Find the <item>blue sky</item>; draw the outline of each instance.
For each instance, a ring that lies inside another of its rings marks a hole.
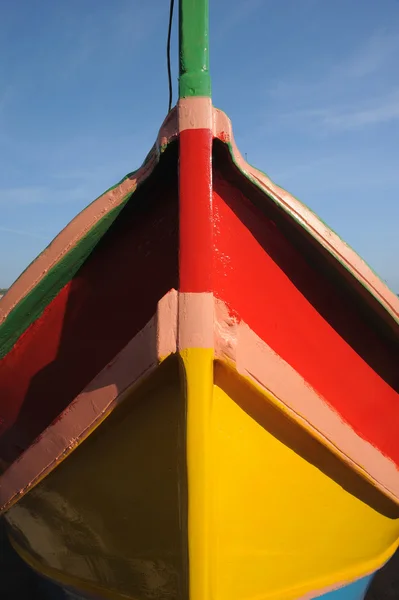
[[[211,0],[211,67],[214,103],[231,116],[238,145],[249,161],[312,208],[361,255],[399,293],[399,0]],[[151,146],[166,112],[168,100],[165,54],[169,0],[71,0],[67,2],[16,0],[2,5],[0,23],[0,255],[0,287],[8,286],[73,216],[126,173],[138,167]],[[175,99],[177,74],[177,34],[175,26],[173,45]]]

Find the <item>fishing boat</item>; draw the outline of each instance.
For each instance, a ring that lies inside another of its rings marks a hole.
[[[288,600],[317,598],[361,600],[372,576],[396,551],[399,535],[399,299],[348,245],[304,205],[244,160],[237,149],[228,117],[212,105],[209,69],[207,0],[179,0],[179,99],[162,124],[155,144],[141,167],[104,193],[73,220],[16,281],[0,302],[0,460],[0,504],[12,545],[30,567],[73,597],[121,600]]]

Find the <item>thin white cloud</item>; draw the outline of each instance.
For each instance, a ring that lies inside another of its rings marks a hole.
[[[30,231],[11,228],[0,226],[0,234],[3,233],[15,235],[20,236],[33,238],[46,241],[49,238],[47,237],[39,234],[35,232]]]
[[[330,77],[335,80],[347,80],[360,79],[374,74],[386,66],[387,62],[396,55],[399,59],[399,33],[389,33],[378,31],[373,33],[366,43],[354,51],[353,55],[341,64],[331,70]]]
[[[399,62],[399,33],[384,33],[378,30],[370,36],[367,41],[354,50],[352,54],[338,64],[333,66],[323,75],[315,79],[303,79],[303,71],[289,78],[276,81],[269,89],[270,96],[277,98],[287,97],[291,100],[296,97],[301,98],[315,96],[330,96],[338,91],[345,89],[348,93],[359,85],[362,81],[369,80],[383,71],[388,71],[392,68],[396,69]]]
[[[283,180],[287,181],[294,180],[298,180],[302,176],[308,177],[309,174],[313,175],[314,172],[320,172],[320,170],[326,169],[331,161],[331,158],[323,158],[314,160],[312,159],[305,162],[295,164],[291,164],[288,168],[284,168],[280,171],[277,171],[272,174],[272,179],[278,182]]]
[[[88,185],[82,184],[75,187],[69,187],[60,188],[49,186],[25,186],[10,188],[0,189],[0,206],[9,206],[44,205],[56,205],[72,202],[82,203],[82,207],[94,199],[89,194],[90,190]]]
[[[19,187],[7,188],[0,189],[0,206],[9,206],[35,204],[44,204],[49,200],[48,195],[48,190],[46,187],[36,186],[23,186]]]
[[[275,119],[279,124],[286,122],[290,127],[305,128],[309,131],[318,134],[340,132],[364,128],[399,120],[399,89],[396,81],[391,77],[399,62],[399,33],[390,33],[377,31],[364,43],[354,50],[352,54],[338,64],[326,71],[325,75],[316,80],[310,80],[295,78],[278,82],[271,91],[271,97],[278,101]]]
[[[399,120],[399,98],[395,99],[387,98],[375,106],[367,108],[366,107],[359,109],[354,108],[346,112],[336,111],[327,111],[321,121],[329,128],[342,131],[343,130],[359,129],[367,126],[381,124]]]
[[[321,127],[329,133],[347,131],[399,120],[399,90],[395,90],[387,94],[365,101],[355,101],[351,104],[321,107],[315,107],[290,111],[279,115],[280,123],[285,121],[289,124],[307,128],[313,124],[315,128]]]

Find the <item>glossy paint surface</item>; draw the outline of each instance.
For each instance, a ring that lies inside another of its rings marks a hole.
[[[127,205],[120,216],[73,278],[47,307],[41,317],[34,322],[0,363],[0,420],[1,424],[0,457],[7,462],[15,460],[105,366],[146,324],[156,311],[157,303],[170,289],[178,287],[178,221],[176,149],[170,148],[151,178],[138,190],[135,202]],[[144,281],[146,294],[141,294]],[[156,271],[158,276],[147,276]]]
[[[215,576],[213,556],[214,547],[212,503],[214,495],[214,486],[215,482],[212,471],[212,464],[216,457],[211,442],[211,416],[213,409],[213,349],[195,348],[185,350],[181,353],[182,365],[182,373],[185,383],[187,414],[187,437],[186,441],[187,455],[188,536],[189,566],[189,600],[202,600],[215,597]]]
[[[312,435],[324,449],[324,456],[329,455],[331,459],[331,466],[334,472],[341,461],[358,475],[368,498],[373,495],[383,496],[392,509],[399,501],[399,473],[395,464],[370,443],[358,436],[355,432],[311,385],[249,327],[245,322],[230,315],[229,307],[219,299],[215,299],[215,356],[233,367],[243,376],[270,396],[270,399],[276,407]],[[319,451],[320,459],[323,454]]]
[[[2,475],[0,489],[0,511],[7,510],[20,499],[21,490],[25,494],[35,485],[69,456],[78,445],[91,434],[100,423],[121,403],[132,390],[156,370],[162,360],[176,351],[176,341],[171,334],[177,319],[177,292],[172,289],[158,304],[157,312],[141,331],[101,371],[18,459],[11,464]]]
[[[166,359],[156,375],[129,397],[86,441],[7,513],[14,543],[23,557],[43,574],[83,592],[111,598],[174,598],[237,600],[259,597],[267,591],[271,599],[286,600],[319,596],[325,588],[361,577],[381,566],[393,552],[399,533],[399,520],[350,493],[329,474],[323,472],[319,444],[271,404],[267,396],[223,364],[213,362],[213,350],[193,348],[180,352],[179,369],[176,358]]]
[[[179,98],[200,96],[205,97],[211,95],[211,83],[209,71],[209,15],[208,0],[180,0],[179,5],[179,59],[180,63],[179,76]]]
[[[342,581],[350,581],[377,568],[392,553],[399,535],[399,522],[388,517],[347,491],[338,483],[324,473],[318,460],[318,449],[310,437],[272,406],[264,395],[221,365],[216,367],[211,420],[212,473],[210,479],[213,483],[211,555],[215,597],[231,600],[260,597],[266,589],[271,598],[294,599]]]
[[[180,240],[179,255],[180,259],[179,270],[179,291],[184,292],[205,292],[212,291],[212,271],[211,267],[213,259],[212,170],[211,160],[212,146],[212,131],[205,129],[188,130],[180,133],[179,195],[179,214]]]
[[[257,191],[235,185],[238,179],[220,154],[214,157],[213,190],[213,204],[215,228],[214,293],[229,305],[233,314],[242,319],[307,381],[342,417],[360,436],[370,442],[399,465],[399,444],[397,443],[399,364],[398,346],[385,338],[359,311],[344,287],[332,281],[303,255],[300,249],[288,239],[277,219],[278,215],[262,213],[253,202]]]
[[[283,210],[255,170],[238,172],[227,156],[233,145],[227,129],[216,131],[222,121],[210,102],[208,35],[208,0],[180,0],[180,70],[178,118],[165,140],[159,140],[156,155],[179,134],[179,155],[169,147],[151,178],[119,214],[112,227],[97,230],[92,221],[88,226],[96,241],[79,254],[81,262],[46,290],[24,333],[14,327],[0,369],[1,460],[15,460],[93,379],[119,397],[113,377],[96,379],[154,315],[157,303],[172,288],[179,289],[171,334],[176,355],[155,366],[141,386],[131,391],[86,439],[77,435],[77,447],[9,510],[6,516],[15,546],[28,563],[47,576],[82,593],[111,599],[244,600],[266,597],[276,600],[324,597],[359,600],[365,589],[365,577],[384,563],[394,551],[399,537],[399,506],[352,468],[349,451],[346,462],[310,425],[293,418],[275,395],[277,389],[292,395],[306,386],[340,418],[351,435],[371,444],[375,452],[399,465],[397,317],[389,304],[389,337],[380,325],[381,306],[363,313],[345,274],[322,264],[314,246],[329,244],[330,230],[305,242],[309,229],[291,226],[293,199]],[[241,373],[239,356],[232,357],[234,326],[244,321],[258,343],[269,348],[278,364],[267,355],[259,378],[250,354]],[[216,336],[213,296],[226,304],[229,315],[225,350],[215,361]],[[294,384],[280,387],[274,366],[283,362],[292,370]],[[350,278],[357,280],[360,259],[349,264]],[[328,260],[337,261],[344,246],[340,241]],[[123,381],[129,380],[130,366],[123,362]],[[70,430],[65,440],[67,450],[74,434]],[[88,411],[99,407],[88,398]],[[310,215],[300,206],[300,217]]]
[[[42,315],[46,307],[69,282],[89,256],[96,244],[110,227],[130,197],[129,193],[122,202],[102,218],[90,231],[87,236],[83,237],[70,252],[65,254],[61,259],[40,281],[36,281],[33,289],[14,307],[1,324],[0,331],[0,361],[10,351],[19,338],[34,321]]]
[[[156,142],[139,169],[131,173],[91,203],[64,228],[49,245],[24,271],[8,291],[0,303],[0,358],[3,358],[16,342],[21,334],[38,318],[49,303],[72,278],[118,215],[123,207],[131,198],[134,193],[152,173],[159,160],[161,153],[176,135],[176,111],[172,110],[166,118],[160,129]]]
[[[185,457],[185,414],[184,397],[181,393],[177,360],[169,359],[162,364],[155,376],[132,395],[63,463],[7,513],[7,520],[11,527],[13,543],[33,567],[62,584],[105,598],[187,598],[187,513]]]

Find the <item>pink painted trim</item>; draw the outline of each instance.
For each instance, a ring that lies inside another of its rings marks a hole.
[[[110,211],[120,205],[127,194],[133,192],[152,172],[158,162],[163,147],[169,143],[177,134],[177,113],[175,108],[166,118],[159,132],[156,143],[150,154],[147,163],[140,168],[132,178],[128,178],[115,188],[107,192],[92,203],[72,220],[65,228],[21,275],[0,301],[0,324],[6,319],[9,314],[24,297],[28,295],[50,270],[87,234],[90,229]]]
[[[350,272],[376,297],[381,304],[397,323],[399,323],[399,299],[380,279],[361,258],[332,231],[309,209],[283,189],[276,185],[265,175],[247,163],[241,155],[234,140],[231,123],[228,117],[220,110],[214,108],[214,136],[227,143],[231,144],[235,161],[241,170],[247,174],[252,181],[260,186],[281,206],[307,229],[316,240],[336,258],[345,265]]]
[[[343,264],[363,285],[370,293],[374,295],[395,321],[399,323],[399,298],[394,294],[356,253],[329,228],[308,208],[290,194],[275,184],[264,174],[247,163],[240,154],[234,139],[231,121],[223,112],[214,108],[211,112],[211,99],[198,97],[179,100],[179,130],[211,128],[213,132],[214,137],[231,144],[235,161],[241,170],[249,176],[255,184],[259,185],[287,212],[303,225],[326,250]]]
[[[230,316],[227,306],[221,300],[216,300],[215,309],[216,316],[215,357],[234,363],[238,372],[272,394],[279,406],[306,429],[311,431],[328,448],[397,503],[399,503],[399,472],[395,464],[381,453],[369,443],[358,436],[327,403],[294,369],[279,356],[242,321],[238,322]]]
[[[168,292],[158,303],[156,317],[157,339],[157,356],[160,361],[171,354],[176,352],[177,348],[178,314],[179,295],[177,291],[173,289]]]
[[[212,271],[211,267],[213,259],[212,166],[212,154],[213,136],[211,127],[195,128],[199,123],[179,132],[179,292],[212,292]],[[196,107],[191,114],[203,118],[205,124],[212,120],[212,106],[209,99],[200,98],[187,104]],[[182,112],[181,120],[185,121],[184,103],[177,108]]]
[[[155,370],[161,360],[176,351],[177,311],[177,291],[171,290],[158,304],[157,313],[118,355],[95,378],[73,401],[57,420],[50,425],[42,434],[5,472],[0,479],[0,511],[6,510],[22,495],[52,470],[91,433],[96,426],[121,402],[132,387]]]
[[[213,131],[214,127],[213,120],[213,114],[212,101],[210,98],[202,97],[194,97],[188,98],[180,99],[178,103],[178,110],[179,132],[189,129],[209,129]]]
[[[217,109],[211,110],[210,98],[187,98],[179,101],[178,110],[172,110],[165,120],[161,128],[154,148],[146,164],[137,171],[133,179],[128,179],[96,200],[78,215],[71,222],[52,242],[49,246],[27,269],[0,300],[0,325],[23,298],[37,285],[46,274],[51,269],[60,261],[105,214],[120,204],[125,196],[132,191],[149,176],[159,159],[161,149],[177,136],[180,130],[209,128],[213,130],[213,135],[225,142],[230,142],[236,163],[256,184],[260,184],[269,195],[308,230],[319,243],[346,266],[351,273],[373,294],[377,297],[381,304],[395,320],[399,323],[399,300],[359,256],[325,225],[309,209],[283,189],[276,185],[265,175],[247,163],[241,155],[235,143],[230,120],[223,112]]]
[[[0,504],[5,506],[53,468],[65,453],[72,450],[122,398],[124,389],[155,367],[160,357],[176,351],[176,338],[180,350],[189,347],[213,347],[209,325],[212,294],[180,294],[178,304],[169,296],[164,306],[166,316],[162,316],[159,307],[155,323],[150,322],[93,382],[18,460],[4,474],[0,480]],[[310,231],[314,238],[336,258],[345,264],[350,272],[375,296],[395,321],[399,321],[399,300],[357,255],[307,208],[261,173],[246,163],[241,156],[234,141],[231,124],[226,115],[217,109],[210,110],[210,100],[201,97],[180,100],[179,109],[170,113],[161,128],[155,147],[146,164],[137,171],[134,178],[127,180],[95,201],[74,219],[20,277],[0,302],[0,324],[13,308],[36,286],[45,275],[106,213],[120,204],[125,196],[150,174],[158,161],[161,149],[181,131],[189,129],[212,129],[215,137],[232,144],[235,162],[255,183],[259,184],[280,205]],[[324,400],[286,363],[278,356],[243,323],[237,326],[224,316],[221,321],[216,320],[215,344],[220,357],[230,358],[236,362],[237,370],[270,391],[276,398],[277,402],[305,427],[314,431],[328,447],[399,503],[399,478],[396,466],[369,444],[360,439],[326,404]],[[157,356],[146,357],[142,344],[153,327],[161,328],[166,333],[159,336]],[[220,312],[220,304],[215,309]]]
[[[152,373],[163,359],[177,351],[177,342],[179,350],[195,347],[206,348],[213,348],[214,303],[212,294],[179,293],[172,290],[159,301],[156,314],[147,324],[114,359],[97,376],[72,402],[56,421],[51,424],[42,434],[4,473],[0,479],[0,511],[6,510],[21,496],[56,467],[68,454],[84,440],[117,405],[121,403],[130,389],[145,377]]]
[[[238,322],[230,316],[227,306],[220,300],[214,299],[212,293],[180,293],[172,290],[159,302],[156,314],[151,320],[87,387],[19,459],[8,468],[0,479],[0,510],[5,510],[55,467],[70,452],[121,402],[130,388],[155,369],[161,360],[176,351],[194,347],[214,349],[216,358],[233,363],[239,373],[270,393],[276,404],[302,426],[313,433],[322,443],[389,497],[399,504],[399,473],[394,463],[361,438],[331,409],[323,398],[287,363],[279,356],[243,322]]]
[[[213,294],[208,292],[198,293],[179,293],[178,332],[178,349],[181,350],[188,348],[206,348],[210,349],[214,347],[214,301]]]

